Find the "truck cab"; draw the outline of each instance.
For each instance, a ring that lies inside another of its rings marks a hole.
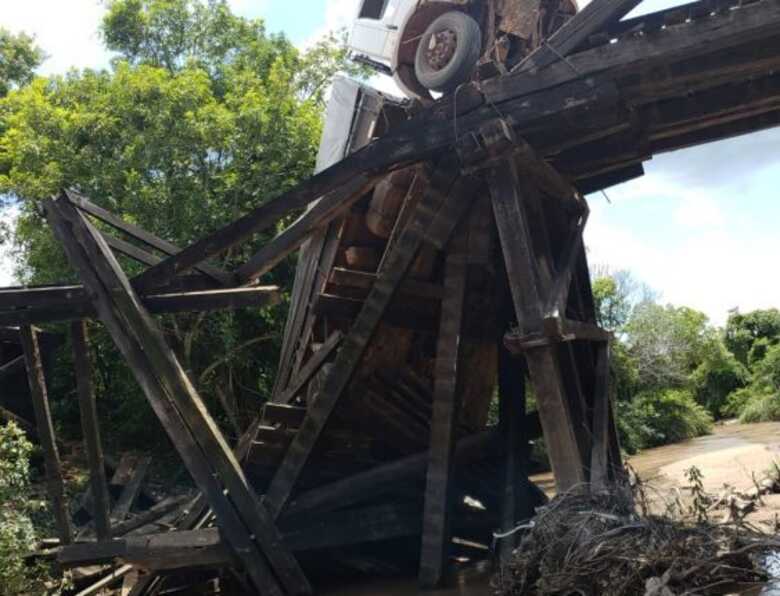
[[[407,96],[420,99],[431,98],[431,92],[449,93],[471,78],[482,56],[505,63],[519,60],[555,31],[578,10],[575,0],[361,0],[350,38],[350,47],[357,60],[372,66],[378,71],[391,76]]]

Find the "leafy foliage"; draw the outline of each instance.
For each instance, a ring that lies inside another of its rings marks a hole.
[[[0,596],[24,593],[32,593],[38,579],[32,569],[27,567],[24,556],[36,547],[36,535],[30,515],[34,504],[30,499],[30,472],[29,461],[33,446],[26,438],[24,432],[13,423],[0,427]]]
[[[776,344],[780,339],[780,311],[775,309],[758,310],[745,314],[735,311],[731,312],[726,326],[725,341],[728,348],[742,364],[753,366],[754,362],[751,362],[751,353],[754,347],[758,342],[760,350],[768,344]],[[757,354],[753,352],[753,360],[755,361]]]
[[[7,95],[12,88],[27,85],[32,79],[36,68],[43,62],[44,54],[40,48],[36,46],[33,38],[23,33],[14,34],[0,27],[0,97]]]
[[[352,70],[339,36],[330,36],[303,54],[281,35],[267,35],[262,21],[233,16],[225,0],[112,0],[101,29],[108,47],[121,53],[110,71],[85,71],[36,81],[8,95],[0,105],[0,191],[21,200],[22,214],[14,233],[20,277],[27,283],[53,283],[75,279],[62,253],[38,213],[36,202],[66,187],[75,187],[109,210],[182,247],[295,186],[313,170],[321,129],[323,92],[336,70]],[[216,411],[221,410],[217,387],[236,399],[240,416],[253,417],[269,388],[277,361],[285,304],[272,310],[166,317],[163,324],[183,363]],[[105,416],[128,422],[120,427],[133,442],[144,443],[160,436],[155,420],[106,335],[96,334],[98,388]],[[243,262],[277,231],[271,230],[221,257],[228,268]],[[294,264],[290,258],[262,281],[290,288]],[[72,381],[67,371],[54,380],[56,395],[72,391]],[[139,265],[126,261],[126,271],[137,274]]]
[[[690,391],[679,389],[666,389],[641,394],[620,409],[622,422],[619,426],[624,446],[631,451],[662,445],[704,435],[711,432],[713,420],[711,414],[702,406],[698,404]]]

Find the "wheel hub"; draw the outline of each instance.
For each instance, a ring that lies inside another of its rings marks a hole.
[[[431,67],[436,70],[440,70],[446,67],[452,59],[455,53],[457,46],[457,36],[455,32],[450,30],[443,30],[431,36],[428,45],[426,54],[426,58]]]

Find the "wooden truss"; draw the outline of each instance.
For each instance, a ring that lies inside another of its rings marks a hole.
[[[511,554],[516,528],[545,498],[528,478],[529,441],[543,434],[559,491],[602,490],[622,478],[621,456],[609,394],[609,334],[598,327],[582,236],[589,212],[584,194],[642,175],[642,162],[657,153],[780,124],[780,9],[774,1],[707,0],[624,21],[637,0],[595,0],[510,73],[470,84],[411,116],[397,106],[385,108],[382,126],[359,125],[351,141],[351,154],[299,186],[183,249],[129,224],[74,191],[45,202],[46,217],[83,285],[0,289],[0,324],[19,325],[25,356],[0,367],[0,374],[26,363],[62,545],[72,539],[34,325],[70,320],[99,541],[62,546],[60,560],[65,566],[116,560],[123,576],[138,566],[148,571],[132,593],[158,589],[160,573],[182,568],[227,566],[243,570],[252,589],[261,594],[307,594],[313,590],[303,570],[310,552],[344,562],[353,545],[381,553],[381,544],[412,544],[421,584],[430,587],[444,582],[463,543],[485,554],[497,530],[501,558]],[[119,348],[201,492],[175,533],[138,537],[130,534],[140,522],[108,509],[84,324],[85,318],[99,318]],[[152,314],[265,306],[278,300],[277,289],[257,284],[268,271],[297,250],[300,255],[274,396],[231,450],[167,343]],[[300,217],[235,271],[224,270],[210,260],[301,210]],[[394,191],[397,207],[379,231],[375,198]],[[117,256],[145,264],[145,272],[128,280]],[[499,425],[487,424],[487,411],[497,386]],[[526,384],[532,384],[538,411],[526,412]],[[99,231],[111,228],[126,240]]]

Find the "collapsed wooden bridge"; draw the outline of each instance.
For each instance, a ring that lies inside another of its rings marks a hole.
[[[123,221],[72,190],[44,203],[45,215],[84,285],[0,290],[0,323],[19,326],[62,545],[58,558],[64,566],[115,560],[147,571],[132,588],[132,594],[155,593],[165,573],[196,567],[238,569],[246,588],[261,594],[308,594],[319,567],[376,570],[386,564],[417,566],[423,586],[444,582],[453,557],[486,558],[496,532],[511,530],[545,498],[527,478],[528,440],[543,434],[558,489],[600,490],[621,474],[620,452],[608,390],[610,335],[597,326],[582,235],[589,214],[584,195],[643,175],[642,162],[658,153],[771,127],[780,121],[780,2],[707,0],[623,21],[637,0],[595,0],[510,73],[497,63],[482,64],[479,80],[426,107],[402,105],[364,89],[362,109],[336,162],[296,188],[182,250]],[[171,534],[116,535],[108,518],[83,319],[99,318],[114,339],[201,492]],[[151,314],[261,306],[277,298],[277,291],[257,284],[277,264],[300,248],[301,254],[273,398],[235,447],[228,446]],[[93,474],[97,542],[70,543],[71,537],[34,325],[71,319],[85,432]],[[302,208],[305,213],[236,271],[224,271],[208,261]],[[118,253],[149,266],[141,275],[129,280],[116,259]],[[499,425],[488,425],[488,409],[498,394]],[[538,410],[526,413],[526,380],[530,382]],[[97,230],[94,218],[128,237],[126,241]],[[513,535],[499,541],[502,557],[511,553]]]

